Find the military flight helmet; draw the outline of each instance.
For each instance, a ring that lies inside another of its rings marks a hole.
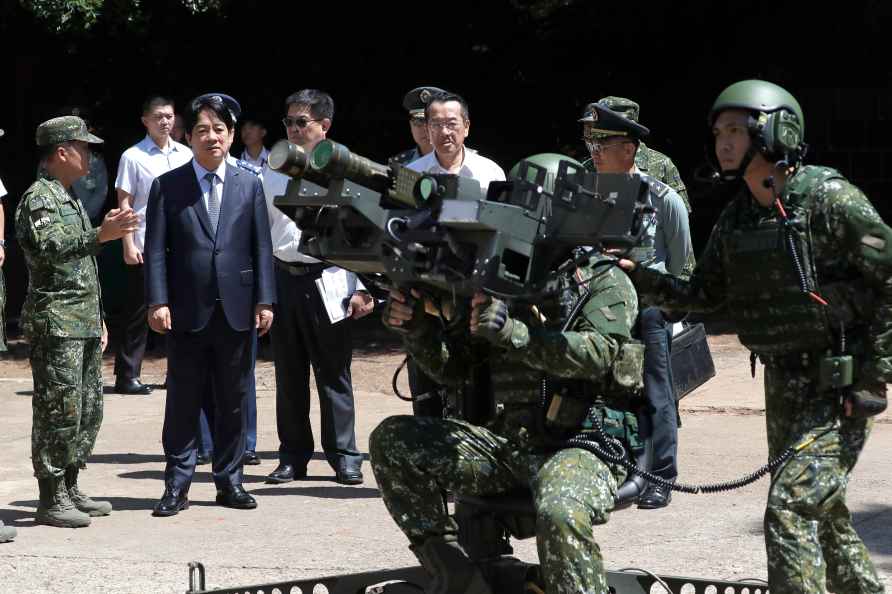
[[[742,177],[753,157],[758,151],[768,160],[791,166],[799,165],[807,149],[804,139],[804,117],[800,104],[790,93],[778,85],[763,80],[744,80],[731,85],[721,92],[713,104],[709,114],[708,123],[711,129],[721,112],[730,109],[741,109],[750,112],[748,127],[752,145],[737,170],[723,172],[719,167],[713,146],[707,152],[711,162],[724,180],[733,180]]]
[[[570,162],[571,166],[579,170],[584,170],[583,165],[575,159],[556,153],[541,153],[523,159],[512,167],[508,174],[508,179],[518,179],[521,174],[521,165],[525,162],[537,166],[546,170],[545,180],[542,185],[545,192],[552,195],[554,189],[554,181],[559,169],[559,165],[561,161],[565,161]],[[528,168],[526,173],[528,178],[530,178],[525,181],[536,182],[535,176],[539,170],[534,168]]]

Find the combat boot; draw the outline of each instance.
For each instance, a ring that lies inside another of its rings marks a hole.
[[[9,542],[13,540],[16,536],[17,532],[15,528],[10,526],[9,527],[5,526],[1,520],[0,523],[0,543]]]
[[[428,587],[424,590],[425,594],[493,594],[491,590],[479,568],[473,564],[454,537],[438,537],[428,537],[421,545],[410,546],[424,569],[432,576]]]
[[[70,466],[66,468],[65,477],[65,482],[71,501],[79,511],[86,513],[91,517],[108,516],[112,510],[112,505],[110,502],[93,500],[80,491],[77,483],[79,471],[78,466]]]
[[[78,510],[71,501],[64,478],[52,477],[38,480],[40,492],[40,502],[38,506],[36,517],[36,523],[65,528],[74,528],[90,526],[90,516]]]

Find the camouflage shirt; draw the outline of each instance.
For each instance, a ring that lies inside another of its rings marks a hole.
[[[819,292],[822,281],[849,280],[836,285],[853,289],[826,296],[835,317],[854,319],[864,330],[848,337],[850,352],[860,356],[862,376],[884,382],[892,382],[892,231],[882,220],[865,195],[855,186],[828,168],[808,166],[800,168],[786,183],[781,197],[785,204],[797,197],[791,195],[790,187],[809,187],[809,179],[815,180],[808,196],[808,220],[811,231],[811,249]],[[777,210],[758,205],[745,186],[721,213],[690,280],[686,281],[640,268],[631,273],[643,300],[667,309],[698,311],[711,311],[720,308],[733,297],[737,285],[726,269],[725,238],[732,233],[757,229],[765,220],[777,218]],[[739,312],[729,311],[733,318]]]
[[[425,316],[421,324],[406,337],[406,347],[425,372],[440,383],[457,388],[466,385],[481,366],[488,365],[489,385],[493,395],[494,409],[486,427],[524,447],[537,448],[543,444],[538,424],[542,413],[541,381],[545,374],[554,379],[588,381],[599,391],[592,400],[566,401],[561,409],[578,420],[577,430],[583,428],[585,419],[592,413],[594,400],[610,405],[612,394],[606,393],[619,366],[614,365],[630,338],[631,328],[637,314],[637,295],[627,277],[614,267],[585,267],[579,269],[575,278],[562,295],[572,291],[577,299],[585,289],[576,282],[587,283],[592,293],[568,332],[561,332],[561,299],[551,298],[535,309],[528,304],[513,306],[510,312],[514,322],[510,349],[498,348],[470,335],[467,316],[460,316],[444,327],[431,316]],[[592,263],[604,257],[593,256]]]
[[[689,212],[692,212],[685,184],[682,180],[678,169],[668,156],[647,146],[641,142],[635,158],[635,164],[641,172],[651,176],[669,186],[678,193],[684,202]],[[593,171],[595,170],[591,157],[582,164],[587,168]]]
[[[95,255],[102,249],[98,237],[98,228],[92,228],[88,217],[81,203],[55,179],[41,178],[29,187],[17,207],[15,219],[17,237],[23,250],[30,277],[27,296],[22,311],[23,331],[28,339],[46,336],[86,338],[99,337],[101,333],[101,297]]]

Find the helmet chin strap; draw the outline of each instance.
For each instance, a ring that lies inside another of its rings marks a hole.
[[[722,170],[719,173],[721,180],[725,182],[732,182],[742,179],[748,167],[758,152],[755,146],[751,145],[743,157],[740,164],[736,169]]]

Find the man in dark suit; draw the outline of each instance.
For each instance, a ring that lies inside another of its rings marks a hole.
[[[232,114],[219,95],[205,95],[193,100],[185,115],[187,134],[195,156],[192,161],[157,178],[150,192],[147,211],[146,265],[146,294],[150,327],[160,333],[170,332],[168,347],[168,390],[162,440],[167,461],[164,494],[152,513],[157,516],[171,516],[188,507],[188,492],[196,462],[196,433],[202,397],[208,392],[206,384],[213,376],[215,419],[213,476],[217,489],[217,504],[240,509],[254,509],[257,503],[242,487],[242,459],[245,449],[245,401],[253,374],[252,346],[255,332],[265,335],[272,323],[275,289],[268,218],[261,183],[257,177],[224,161],[235,128]]]

